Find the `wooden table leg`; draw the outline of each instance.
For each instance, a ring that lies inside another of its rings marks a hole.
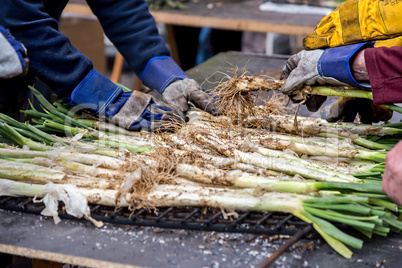
[[[112,82],[117,83],[120,81],[123,68],[124,60],[123,56],[118,52],[116,54],[114,63],[112,71],[111,80]]]
[[[45,260],[36,259],[32,259],[32,268],[62,268],[63,266],[63,264],[61,263]]]
[[[180,66],[181,64],[176,41],[173,29],[173,26],[170,24],[166,24],[166,28],[167,32],[168,42],[171,54],[172,59]]]
[[[136,75],[133,87],[133,90],[139,91],[141,90],[142,82]]]

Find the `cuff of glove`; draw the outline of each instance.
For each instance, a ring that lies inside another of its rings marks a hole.
[[[356,53],[364,48],[373,47],[373,45],[369,43],[361,43],[327,49],[326,49],[321,56],[318,62],[317,67],[318,71],[320,75],[326,77],[330,77],[347,84],[353,86],[365,88],[371,88],[370,84],[363,84],[356,81],[352,76],[350,64],[351,64],[351,60]]]
[[[123,89],[119,87],[95,69],[92,69],[73,91],[71,95],[71,99],[74,104],[78,104],[99,114],[104,114],[106,110],[115,100],[123,91]]]
[[[188,78],[188,77],[179,66],[175,63],[171,57],[167,56],[161,56],[159,57],[155,57],[149,60],[141,78],[142,82],[148,87],[154,89],[162,94],[165,89],[169,84],[175,80]]]

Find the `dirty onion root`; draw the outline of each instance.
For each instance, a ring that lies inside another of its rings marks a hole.
[[[264,115],[284,115],[289,108],[286,108],[286,96],[273,93],[271,97],[264,91],[275,90],[279,90],[282,85],[272,78],[261,76],[257,77],[251,76],[247,76],[245,69],[239,76],[237,68],[233,70],[233,76],[226,75],[226,77],[220,81],[216,88],[220,103],[220,113],[227,116],[233,124],[245,126],[247,121],[247,127],[264,128],[264,125],[261,120],[249,121],[248,118],[257,118],[264,117]]]

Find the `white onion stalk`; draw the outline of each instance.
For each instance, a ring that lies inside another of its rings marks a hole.
[[[383,162],[385,158],[385,153],[383,152],[372,151],[355,149],[343,148],[335,148],[327,146],[318,145],[305,143],[299,143],[291,141],[287,141],[276,139],[271,139],[271,140],[264,142],[263,146],[275,150],[281,150],[288,149],[301,154],[326,156],[346,158],[372,160],[376,161]]]
[[[303,167],[296,165],[291,162],[281,159],[270,157],[264,156],[260,154],[256,153],[246,153],[236,150],[234,151],[235,155],[238,160],[245,163],[257,166],[263,168],[285,173],[289,175],[294,175],[298,174],[308,179],[312,179],[320,181],[327,181],[350,182],[360,182],[360,180],[351,176],[347,177],[331,176],[331,174],[328,174],[326,170],[319,170],[312,167]]]
[[[277,150],[273,150],[261,147],[255,146],[251,146],[250,149],[254,152],[268,157],[280,159],[285,159],[292,165],[308,168],[321,171],[326,173],[330,176],[334,178],[335,181],[338,177],[342,180],[344,179],[350,181],[355,181],[355,178],[353,176],[341,173],[330,169],[331,165],[325,166],[319,164],[313,163],[315,162],[305,160],[297,157]],[[371,164],[370,167],[374,167]]]
[[[370,135],[382,136],[402,134],[402,130],[394,128],[385,127],[369,125],[346,123],[330,123],[323,119],[309,118],[297,116],[298,128],[301,133],[317,134],[322,133],[330,133],[346,137],[353,137],[353,135],[363,136]],[[294,121],[294,116],[286,115],[281,116],[277,115],[264,115],[264,118],[252,118],[249,120],[260,120],[267,124],[267,127],[272,130],[281,132],[294,133],[296,132]]]
[[[71,175],[69,170],[67,170],[67,173],[57,169],[41,166],[35,164],[25,163],[21,163],[13,161],[8,161],[0,160],[0,178],[4,178],[14,180],[34,182],[44,184],[48,182],[52,182],[62,184],[74,184],[80,187],[114,188],[116,183],[109,179],[106,179],[88,176]],[[35,161],[43,161],[40,158]],[[46,160],[47,164],[50,163]]]
[[[397,128],[379,126],[371,125],[340,122],[335,123],[327,122],[325,119],[297,116],[298,128],[301,133],[311,134],[330,133],[346,137],[351,137],[372,135],[379,136],[395,135],[402,134],[402,130]],[[275,131],[284,133],[297,134],[294,122],[294,115],[274,115],[266,114],[266,115],[256,118],[249,117],[249,121],[255,120],[260,121],[266,124],[266,128]],[[202,118],[202,120],[195,121],[195,125],[201,121],[204,122],[217,121],[214,118],[208,119],[212,117],[208,113],[201,111],[192,111],[191,113],[196,115]]]
[[[296,181],[280,180],[281,178],[256,176],[245,173],[238,170],[226,171],[218,169],[211,170],[186,164],[179,164],[177,167],[177,173],[178,175],[199,183],[242,188],[261,188],[267,191],[287,192],[291,193],[306,194],[322,190],[333,191],[349,191],[351,190],[359,192],[385,194],[382,190],[381,185],[377,184],[361,183],[349,183],[333,182]]]
[[[121,178],[125,174],[117,170],[113,170],[99,167],[91,166],[71,161],[59,160],[54,160],[43,158],[36,157],[32,159],[31,163],[37,165],[48,167],[52,167],[52,169],[59,166],[69,170],[86,174],[92,176],[97,176],[107,178]]]
[[[73,185],[58,185],[50,183],[45,185],[22,183],[4,179],[0,179],[0,196],[17,196],[38,197],[42,198],[46,206],[42,213],[42,215],[53,217],[56,224],[60,221],[57,211],[58,204],[58,200],[63,201],[66,209],[66,213],[75,217],[79,218],[83,217],[89,220],[97,227],[102,227],[104,222],[97,221],[91,217],[90,212],[86,198],[82,195],[77,187]]]
[[[84,164],[91,165],[95,165],[107,168],[114,169],[119,169],[123,167],[127,162],[116,158],[102,155],[94,154],[88,154],[80,153],[65,151],[58,149],[47,151],[46,152],[40,151],[32,151],[17,149],[6,149],[0,148],[0,156],[16,158],[28,158],[41,157],[53,159],[61,159],[65,160],[78,162]]]
[[[312,166],[305,167],[301,165],[299,159],[287,158],[280,159],[276,157],[270,157],[255,153],[251,154],[236,150],[229,146],[213,135],[206,135],[196,134],[195,138],[199,141],[209,146],[222,154],[230,157],[234,156],[237,161],[247,164],[253,165],[262,168],[284,173],[290,175],[294,175],[298,174],[306,178],[322,181],[358,182],[361,181],[352,176],[344,175],[340,175],[334,172],[331,172],[326,169],[319,169],[311,165]],[[332,174],[328,174],[329,171]]]

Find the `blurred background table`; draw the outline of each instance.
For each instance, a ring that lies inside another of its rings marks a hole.
[[[322,19],[322,15],[298,14],[291,14],[263,11],[259,10],[259,6],[265,1],[259,0],[202,0],[198,1],[189,1],[185,3],[187,10],[150,10],[157,23],[164,23],[166,27],[168,40],[167,41],[173,58],[180,66],[180,60],[178,48],[178,41],[174,35],[173,26],[206,27],[214,29],[237,31],[245,31],[265,33],[274,33],[303,36],[309,34],[313,31],[316,24]],[[81,0],[74,0],[69,3],[63,12],[70,14],[89,16],[93,15],[89,7]],[[124,61],[123,57],[117,52],[111,77],[112,81],[117,82],[120,80]]]

